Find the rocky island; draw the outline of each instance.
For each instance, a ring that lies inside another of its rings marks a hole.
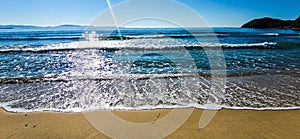
[[[257,28],[262,29],[266,28],[277,29],[293,29],[300,30],[300,16],[295,20],[285,20],[277,19],[266,17],[265,18],[255,19],[243,25],[242,24],[242,28]]]

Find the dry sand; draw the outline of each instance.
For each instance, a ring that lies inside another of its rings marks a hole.
[[[199,118],[204,110],[195,109],[190,118],[177,130],[165,138],[178,138],[180,139],[185,138],[190,139],[207,138],[211,138],[215,139],[220,138],[251,138],[249,139],[258,138],[286,138],[293,139],[300,138],[300,110],[272,111],[237,110],[232,110],[224,109],[219,111],[209,125],[202,129],[198,129]],[[46,138],[109,138],[98,131],[90,124],[82,113],[60,113],[48,112],[26,113],[9,113],[0,108],[0,138]],[[114,111],[113,113],[118,116],[129,121],[138,122],[146,122],[153,121],[157,116],[162,117],[170,112],[169,108],[160,110],[148,111]]]

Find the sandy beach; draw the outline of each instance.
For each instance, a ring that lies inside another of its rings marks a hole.
[[[291,139],[300,137],[300,110],[274,111],[269,110],[265,111],[243,110],[234,110],[224,109],[219,111],[209,125],[202,129],[198,129],[198,122],[203,110],[195,109],[187,121],[178,129],[173,133],[165,138],[185,138],[189,139],[198,138],[287,138]],[[109,138],[97,130],[90,124],[82,113],[67,113],[47,112],[25,113],[9,113],[2,109],[0,111],[0,138]],[[153,121],[159,113],[160,119],[169,113],[171,109],[159,109],[161,110],[141,111],[113,111],[114,114],[125,120],[139,123]]]
[[[152,139],[300,139],[300,0],[276,0],[276,2],[253,0],[192,0],[76,0],[72,1],[64,0],[1,0],[0,14],[0,139]]]

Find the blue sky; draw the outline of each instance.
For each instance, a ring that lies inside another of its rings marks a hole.
[[[66,24],[80,24],[82,25],[89,24],[95,17],[108,8],[105,0],[0,0],[0,24],[15,24],[38,25],[42,26]],[[296,19],[300,14],[300,0],[176,0],[192,8],[197,12],[202,15],[209,25],[217,27],[239,27],[244,23],[254,18],[267,17],[265,16],[284,19]],[[110,0],[113,6],[125,0]]]

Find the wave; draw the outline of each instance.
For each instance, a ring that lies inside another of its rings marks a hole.
[[[109,107],[109,106],[96,107],[74,108],[63,109],[55,108],[38,108],[34,109],[16,108],[11,107],[9,103],[5,103],[1,104],[0,102],[0,107],[1,107],[7,111],[10,112],[20,113],[37,112],[51,111],[52,112],[65,112],[67,113],[72,112],[76,113],[81,112],[85,112],[101,110],[134,110],[132,111],[141,110],[146,110],[165,109],[173,109],[192,108],[206,110],[219,110],[223,109],[242,110],[261,110],[259,111],[266,110],[279,110],[277,111],[286,110],[296,110],[300,109],[300,106],[286,107],[264,107],[262,108],[248,107],[229,106],[225,105],[216,105],[212,108],[208,107],[207,105],[193,104],[187,104],[186,106],[178,105],[166,105],[150,106],[134,107],[114,106]]]
[[[18,84],[44,82],[64,82],[73,81],[88,80],[93,81],[112,80],[128,80],[132,79],[143,80],[152,79],[169,78],[188,77],[195,77],[199,76],[204,77],[202,76],[208,77],[212,76],[211,75],[207,73],[181,73],[175,74],[171,73],[173,74],[118,74],[102,76],[92,77],[75,76],[59,77],[53,76],[37,77],[14,77],[0,78],[0,84]],[[223,75],[221,76],[225,76],[227,75]]]
[[[264,36],[279,36],[279,33],[263,33],[265,34],[261,34]]]
[[[231,33],[223,32],[219,32],[221,33],[217,33],[214,35],[218,37],[219,38],[227,37],[225,38],[232,37],[238,37],[236,38],[245,37],[255,37],[253,38],[258,37],[256,38],[265,37],[278,37],[276,38],[283,37],[299,37],[299,34],[289,34],[273,33],[259,33],[251,34],[253,33],[246,34],[248,33],[234,32],[236,33],[229,32]],[[196,35],[195,35],[196,37],[198,36]],[[209,36],[208,34],[207,36]]]
[[[277,44],[276,42],[263,42],[261,43],[256,43],[246,44],[248,43],[240,44],[218,44],[223,48],[265,48],[263,49],[272,48],[276,48]]]
[[[217,110],[224,108],[231,109],[273,110],[279,110],[300,109],[299,95],[297,94],[298,86],[297,87],[298,76],[290,75],[263,75],[253,78],[228,78],[226,82],[226,93],[224,96],[217,94],[215,97],[217,101],[214,107],[207,107],[206,102],[210,93],[209,89],[211,84],[209,78],[201,78],[198,80],[192,76],[192,78],[163,79],[151,78],[149,82],[145,80],[135,80],[132,82],[129,80],[102,80],[98,82],[93,80],[77,80],[69,82],[64,82],[24,84],[0,84],[3,88],[0,92],[0,106],[8,111],[21,112],[54,111],[65,112],[80,112],[96,110],[140,110],[166,108],[195,108]],[[263,84],[259,84],[265,81],[272,81],[276,79],[276,82]],[[127,88],[132,88],[135,94],[128,93]],[[276,83],[284,83],[284,90]],[[135,100],[134,104],[131,103],[133,98]],[[162,88],[157,90],[152,88]],[[155,93],[154,97],[150,94]]]
[[[169,44],[166,45],[162,44],[135,44],[131,42],[126,43],[126,40],[124,43],[121,41],[104,41],[94,42],[83,41],[79,42],[63,43],[58,44],[42,46],[38,47],[31,47],[23,48],[19,46],[16,48],[12,48],[12,46],[2,46],[2,49],[0,49],[0,53],[19,52],[43,52],[60,51],[64,51],[87,50],[106,50],[110,51],[123,50],[165,50],[196,49],[200,49],[204,48],[209,49],[217,49],[221,48],[226,49],[249,49],[253,48],[260,49],[271,49],[292,48],[296,48],[300,47],[300,43],[282,43],[270,42],[254,43],[246,44],[248,43],[238,44],[232,44],[226,43],[222,44],[206,43],[186,43],[188,44],[179,43],[171,45]]]
[[[169,32],[157,32],[157,34],[151,34],[150,32],[147,34],[132,32],[128,32],[124,31],[122,35],[119,35],[115,33],[111,34],[98,34],[97,32],[93,31],[91,32],[86,32],[82,34],[82,37],[86,39],[87,40],[121,40],[142,39],[160,39],[171,38],[176,39],[197,38],[206,38],[227,37],[260,37],[264,36],[268,37],[268,36],[272,37],[281,36],[299,36],[299,34],[297,33],[289,33],[291,34],[285,33],[278,33],[274,32],[262,33],[254,33],[246,32],[248,33],[242,32],[220,32],[204,31],[200,32],[190,31],[192,32],[185,31],[181,31],[175,32],[177,31]]]
[[[223,78],[230,77],[252,76],[259,75],[267,75],[265,74],[272,75],[296,75],[300,74],[300,72],[296,71],[283,71],[255,72],[256,71],[248,72],[241,72],[237,71],[233,73],[227,73],[224,71],[219,72],[221,73],[216,73],[212,74],[208,71],[206,72],[194,72],[176,73],[154,74],[115,74],[111,75],[87,77],[88,76],[66,76],[50,75],[46,75],[43,77],[4,77],[0,78],[0,84],[19,84],[32,83],[49,82],[47,83],[54,82],[62,82],[77,81],[88,80],[93,81],[114,80],[132,80],[130,79],[138,80],[159,79],[173,78],[190,77],[198,77],[202,78],[219,77]]]
[[[288,34],[272,33],[252,34],[239,33],[239,32],[234,33],[230,32],[231,33],[221,32],[215,32],[217,33],[209,32],[202,32],[200,33],[181,33],[175,34],[177,33],[165,33],[150,35],[97,35],[92,39],[99,40],[121,40],[142,39],[162,39],[171,38],[176,39],[197,38],[212,38],[221,37],[219,38],[226,37],[252,37],[271,36],[269,37],[276,36],[299,36],[299,34]],[[59,37],[61,36],[53,37],[0,37],[0,41],[3,40],[19,41],[34,40],[79,40],[85,38],[87,34],[82,34],[82,36],[67,36]]]
[[[149,35],[135,35],[137,36],[131,35],[123,35],[119,36],[117,35],[101,36],[97,36],[96,39],[99,40],[122,40],[141,39],[162,39],[169,38],[178,39],[197,38],[211,38],[234,37],[260,37],[264,36],[268,37],[272,37],[283,36],[281,37],[288,36],[300,36],[297,34],[287,34],[271,33],[255,34],[251,34],[233,33],[205,33],[203,34],[167,34]]]

